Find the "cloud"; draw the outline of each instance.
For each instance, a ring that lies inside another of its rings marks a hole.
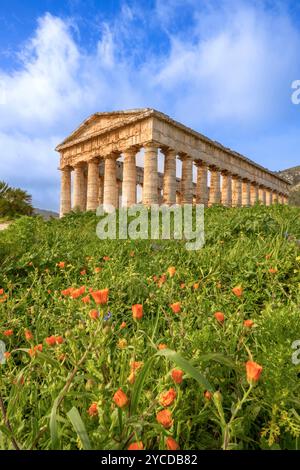
[[[241,151],[251,150],[251,157],[263,163],[272,162],[273,168],[283,166],[278,151],[285,146],[293,153],[289,142],[300,142],[295,125],[288,126],[289,119],[295,120],[295,110],[291,111],[291,84],[300,68],[300,34],[289,12],[273,2],[273,9],[268,8],[268,2],[236,1],[157,0],[155,8],[143,8],[136,2],[124,3],[116,18],[98,23],[99,35],[93,48],[86,49],[78,40],[79,23],[72,19],[62,19],[47,13],[38,20],[36,30],[18,52],[18,67],[8,73],[0,69],[0,82],[5,84],[5,103],[0,89],[0,179],[6,179],[11,184],[24,187],[33,194],[35,206],[57,209],[59,198],[58,156],[52,149],[89,115],[97,111],[143,107],[155,107],[185,123]],[[267,144],[264,161],[263,143]],[[290,158],[294,165],[295,154]]]

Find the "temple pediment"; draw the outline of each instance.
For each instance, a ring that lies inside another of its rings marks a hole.
[[[81,142],[81,140],[85,140],[98,135],[126,125],[143,118],[150,114],[152,110],[148,108],[144,108],[140,109],[135,109],[131,110],[110,112],[96,113],[92,115],[87,119],[77,128],[61,143],[55,149],[59,151],[64,146],[71,143]]]

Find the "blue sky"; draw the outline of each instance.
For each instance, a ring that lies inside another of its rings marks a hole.
[[[59,188],[58,155],[53,148],[87,117],[95,112],[142,107],[153,107],[236,150],[272,170],[278,170],[300,164],[300,105],[291,104],[292,82],[300,79],[300,1],[242,0],[84,0],[0,0],[0,178],[15,186],[20,186],[32,193],[34,206],[57,210],[59,203]]]

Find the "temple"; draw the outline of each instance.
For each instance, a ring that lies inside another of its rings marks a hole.
[[[288,204],[289,182],[283,178],[236,152],[177,122],[166,115],[153,109],[146,108],[123,111],[107,112],[94,114],[84,122],[56,148],[60,155],[61,188],[60,215],[63,216],[75,208],[82,211],[95,210],[101,204],[117,207],[124,206],[129,207],[137,202],[137,186],[139,186],[143,204],[147,206],[154,204],[203,204],[207,206],[222,204],[229,207],[248,206],[253,205],[258,201],[268,206],[274,203]],[[158,172],[158,158],[159,150],[164,159],[164,172]],[[136,166],[136,156],[143,149],[144,166]],[[181,160],[181,176],[176,175],[177,159]]]

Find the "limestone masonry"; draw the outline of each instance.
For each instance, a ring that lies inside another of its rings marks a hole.
[[[153,204],[174,204],[197,203],[206,205],[221,204],[228,206],[250,206],[259,201],[267,205],[274,203],[287,204],[290,184],[287,180],[259,165],[238,153],[173,120],[166,115],[155,110],[146,108],[123,111],[96,113],[89,118],[56,148],[60,155],[61,187],[60,216],[70,212],[73,207],[82,210],[96,210],[99,204],[110,204],[115,207],[121,206],[130,206],[136,203],[138,185],[142,186],[143,204],[149,206]],[[158,173],[157,165],[159,148],[164,157],[164,174]],[[144,148],[144,168],[136,166],[136,154]],[[176,161],[178,157],[182,162],[181,178],[176,178]],[[193,166],[197,167],[197,181],[193,182]],[[117,161],[123,155],[123,162]]]

